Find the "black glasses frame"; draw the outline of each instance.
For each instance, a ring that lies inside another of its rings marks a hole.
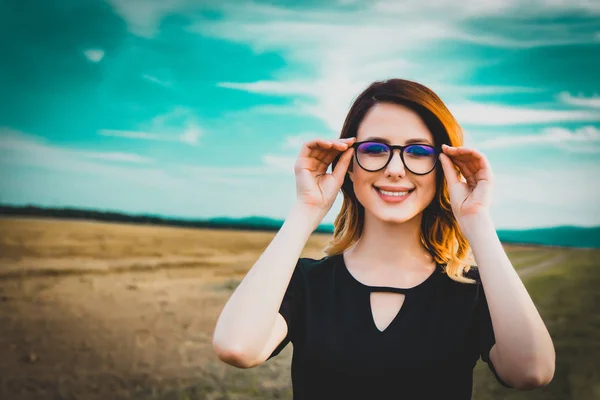
[[[364,170],[370,172],[377,172],[382,170],[387,167],[393,156],[395,149],[399,149],[402,162],[405,168],[412,173],[416,175],[426,175],[432,172],[435,168],[438,162],[439,155],[441,152],[441,148],[427,144],[421,144],[415,143],[404,146],[398,145],[390,145],[386,143],[374,141],[362,141],[360,142],[355,142],[352,146],[355,150],[355,158],[359,166]],[[425,173],[417,173],[408,168],[404,159],[404,150],[412,146],[423,146],[428,147],[433,149],[436,157],[433,165],[432,169]],[[364,168],[360,163],[358,156],[358,146],[365,143],[374,143],[386,146],[390,149],[388,159],[382,168],[376,170],[372,170]]]

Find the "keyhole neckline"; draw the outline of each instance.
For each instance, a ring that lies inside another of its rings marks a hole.
[[[406,288],[402,288],[387,286],[375,286],[367,285],[363,283],[356,278],[352,274],[348,269],[345,262],[344,257],[344,253],[338,254],[339,261],[344,272],[349,278],[360,286],[366,289],[370,292],[389,292],[406,294],[419,289],[425,286],[434,279],[435,276],[442,270],[442,266],[437,262],[434,270],[425,280],[418,284],[412,287]]]

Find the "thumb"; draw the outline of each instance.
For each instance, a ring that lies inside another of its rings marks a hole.
[[[455,184],[459,182],[459,179],[456,171],[454,167],[454,164],[446,154],[442,153],[439,156],[439,157],[445,177],[446,177],[448,189],[449,189]]]
[[[345,176],[349,165],[352,159],[352,155],[354,154],[354,148],[350,147],[343,153],[338,162],[332,174],[335,180],[339,187],[341,187],[344,181]]]

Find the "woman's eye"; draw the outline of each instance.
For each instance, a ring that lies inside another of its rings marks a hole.
[[[433,149],[427,146],[411,146],[406,149],[406,153],[410,155],[417,156],[429,156],[433,154]]]
[[[361,146],[358,150],[366,154],[379,154],[388,152],[388,148],[385,146],[378,144],[366,144],[368,145]]]

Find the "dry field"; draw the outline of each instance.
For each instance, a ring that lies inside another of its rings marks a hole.
[[[233,289],[272,239],[275,233],[178,228],[82,221],[16,218],[0,218],[0,399],[86,399],[215,398],[223,399],[290,398],[290,345],[279,356],[252,370],[240,370],[220,362],[212,352],[211,339],[217,316]],[[516,268],[530,268],[550,262],[563,254],[533,246],[506,246]],[[322,250],[331,237],[326,234],[313,234],[301,256],[323,257]]]

